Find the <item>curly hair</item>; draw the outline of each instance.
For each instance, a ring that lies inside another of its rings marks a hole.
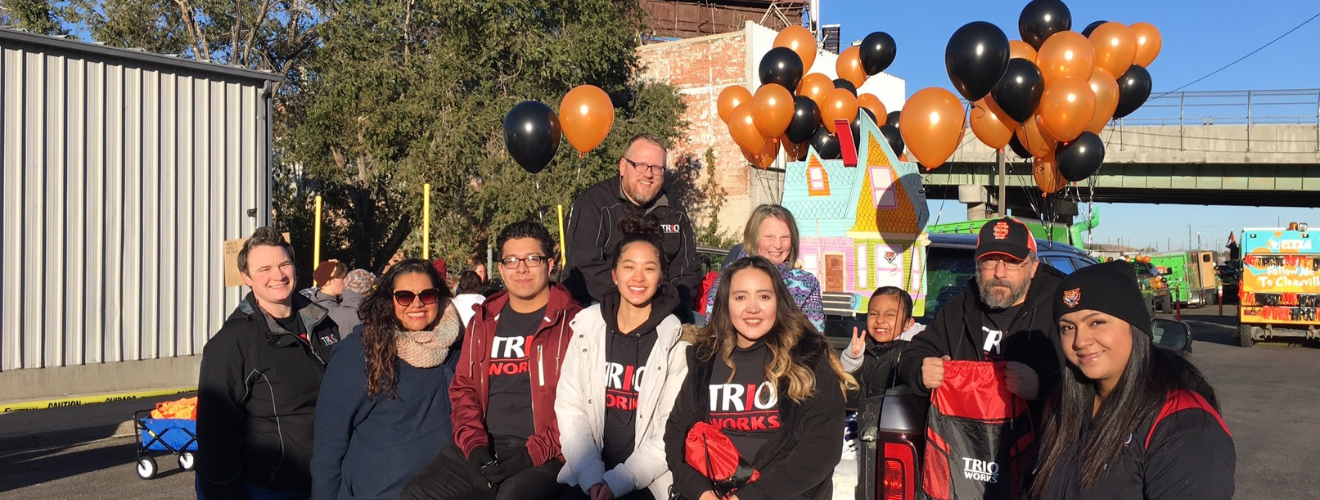
[[[364,323],[359,334],[363,346],[369,399],[387,394],[388,400],[397,397],[397,353],[395,341],[396,331],[403,328],[394,312],[394,298],[395,284],[401,276],[412,274],[424,274],[430,279],[432,286],[439,290],[441,299],[439,303],[442,313],[451,296],[449,289],[431,264],[421,259],[408,259],[391,266],[389,270],[378,278],[373,289],[359,307],[359,316]]]
[[[792,355],[794,348],[807,335],[818,335],[814,327],[796,304],[774,265],[763,257],[740,258],[722,271],[710,321],[701,337],[713,339],[706,360],[718,353],[724,363],[736,372],[731,356],[736,345],[738,333],[733,325],[728,306],[733,276],[742,270],[755,270],[768,275],[774,287],[776,312],[774,323],[763,339],[772,356],[764,369],[764,379],[771,381],[794,401],[800,403],[813,395],[816,383],[813,367],[800,364]],[[838,358],[822,342],[821,350],[839,380],[840,389],[844,394],[858,387],[854,378],[844,370]]]

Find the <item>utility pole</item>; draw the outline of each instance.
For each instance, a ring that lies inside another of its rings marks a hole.
[[[1188,235],[1189,237],[1187,245],[1190,249],[1192,242],[1192,226],[1190,223],[1188,226],[1189,233]]]
[[[1002,218],[1007,216],[1006,199],[1006,177],[1006,161],[1003,149],[1002,148],[996,152],[998,171],[998,201],[997,205],[998,213],[998,217]]]

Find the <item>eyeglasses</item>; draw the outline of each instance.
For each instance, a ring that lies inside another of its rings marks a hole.
[[[514,269],[518,267],[520,263],[526,263],[527,268],[539,268],[547,262],[548,257],[540,255],[530,255],[524,258],[510,257],[505,257],[499,261],[500,265],[505,268]]]
[[[1028,266],[1032,261],[1032,259],[1027,259],[1015,262],[1010,262],[1006,260],[993,258],[977,261],[979,269],[984,270],[993,270],[1002,264],[1007,270],[1014,271],[1020,270]]]
[[[639,163],[623,157],[623,161],[627,162],[634,170],[636,173],[643,174],[650,172],[657,176],[663,175],[665,171],[664,165],[650,165],[643,163]]]
[[[432,288],[415,293],[407,290],[396,290],[393,295],[396,304],[401,307],[408,307],[412,305],[416,299],[420,299],[422,305],[431,305],[437,303],[440,298],[440,289]]]

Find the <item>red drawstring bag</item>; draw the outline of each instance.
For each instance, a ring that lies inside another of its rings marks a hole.
[[[961,361],[944,361],[945,377],[942,385],[933,391],[927,422],[927,438],[923,468],[922,491],[932,500],[972,498],[991,500],[1016,500],[1022,496],[1020,481],[1036,457],[1035,436],[1028,407],[1024,399],[1009,392],[1005,380],[1006,362]]]
[[[706,422],[697,422],[690,430],[686,438],[685,454],[687,463],[712,481],[713,488],[719,497],[723,498],[740,487],[759,478],[759,472],[741,458],[740,454],[732,442],[718,427]]]

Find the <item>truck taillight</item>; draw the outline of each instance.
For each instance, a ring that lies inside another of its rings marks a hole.
[[[884,447],[883,475],[881,496],[881,500],[912,500],[915,495],[915,449],[910,443],[885,442]]]

